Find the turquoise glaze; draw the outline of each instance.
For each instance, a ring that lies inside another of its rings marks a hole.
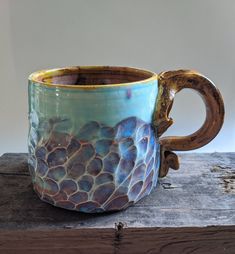
[[[55,88],[53,88],[32,82],[29,88],[29,98],[30,112],[35,112],[40,117],[51,118],[58,117],[64,119],[69,119],[72,121],[72,125],[75,131],[87,122],[94,120],[100,122],[113,126],[122,120],[131,116],[135,116],[148,123],[151,123],[156,101],[158,89],[157,79],[143,84],[136,83],[122,87],[117,87],[99,88],[94,90]]]
[[[46,79],[48,73],[43,72],[32,74],[29,79],[29,120],[30,124],[29,135],[29,167],[35,190],[41,199],[53,205],[72,210],[92,213],[124,209],[149,194],[157,182],[160,159],[160,149],[155,131],[152,127],[152,120],[158,93],[158,86],[157,79],[153,73],[135,73],[136,69],[131,69],[127,72],[121,73],[108,69],[99,74],[99,68],[93,73],[94,67],[91,67],[91,73],[87,73],[83,70],[75,69],[75,74],[66,73],[62,70],[53,70],[49,72],[49,78]],[[63,81],[63,85],[57,84],[58,80]],[[79,73],[75,82],[73,77]],[[137,80],[132,82],[125,82],[130,80]],[[57,79],[56,84],[52,79]]]

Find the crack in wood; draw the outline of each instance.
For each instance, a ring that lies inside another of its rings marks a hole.
[[[124,226],[125,228],[125,223],[121,222],[117,222],[119,223],[115,223],[115,231],[114,246],[114,254],[120,253],[119,252],[123,236]]]

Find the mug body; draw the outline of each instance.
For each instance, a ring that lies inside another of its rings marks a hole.
[[[28,144],[29,150],[29,167],[33,182],[34,189],[42,200],[59,207],[90,213],[119,210],[124,209],[150,193],[157,183],[160,160],[160,147],[152,123],[152,119],[156,104],[158,89],[157,75],[151,72],[133,68],[121,67],[75,67],[42,71],[31,74],[29,78],[29,120],[30,124]]]

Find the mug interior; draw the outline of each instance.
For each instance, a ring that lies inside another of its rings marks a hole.
[[[148,71],[135,68],[127,67],[122,67],[100,66],[76,66],[78,67],[73,67],[47,70],[36,72],[30,75],[29,79],[35,82],[52,85],[82,86],[97,85],[122,84],[126,83],[139,82],[149,79],[156,75],[155,73]]]

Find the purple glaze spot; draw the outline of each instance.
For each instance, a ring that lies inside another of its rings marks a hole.
[[[56,202],[66,200],[68,199],[68,197],[66,193],[64,191],[60,190],[57,194],[53,196],[53,200]]]
[[[35,150],[35,156],[39,159],[45,160],[45,159],[47,152],[46,148],[42,146],[41,147],[37,147]]]
[[[75,208],[75,204],[71,203],[73,202],[67,201],[58,201],[57,203],[56,201],[56,206],[67,209],[72,210]]]
[[[47,174],[47,177],[52,179],[56,181],[58,181],[62,179],[66,174],[65,168],[62,166],[56,166],[58,167],[50,168]]]
[[[75,193],[69,197],[69,200],[76,204],[82,203],[86,201],[87,201],[88,197],[88,194],[85,192],[77,192]]]
[[[47,173],[48,168],[47,164],[44,160],[40,159],[37,160],[37,165],[36,174],[37,174],[42,177],[43,176]]]
[[[83,175],[85,172],[85,166],[83,164],[79,163],[77,163],[76,161],[71,163],[67,166],[67,170],[68,176],[72,178],[72,179],[76,179]]]
[[[95,183],[98,185],[100,185],[108,182],[112,182],[113,180],[113,176],[111,174],[107,173],[104,173],[100,174],[100,175],[96,177]]]
[[[56,182],[48,178],[44,179],[44,193],[48,194],[49,195],[55,195],[59,190],[59,188]]]
[[[122,196],[118,197],[109,201],[105,206],[105,209],[110,211],[114,211],[122,209],[122,207],[126,205],[126,203],[127,205],[129,201],[128,196]]]
[[[98,187],[97,188],[93,194],[93,200],[100,204],[101,205],[108,199],[115,189],[115,188],[114,184],[110,183],[109,183]]]
[[[65,193],[69,195],[77,191],[77,184],[72,180],[63,180],[60,184],[60,189],[65,192]]]
[[[81,163],[82,164],[87,162],[91,159],[92,159],[93,156],[95,156],[95,150],[93,146],[91,145],[93,144],[83,144],[82,146],[76,155],[73,157],[71,162]]]
[[[129,198],[129,199],[134,201],[136,199],[140,192],[143,185],[143,181],[140,181],[138,182],[132,186],[128,194]]]
[[[97,212],[101,212],[105,211],[101,208],[100,209],[100,205],[98,203],[90,201],[86,202],[79,204],[76,206],[76,210],[81,211],[79,212],[93,213]]]
[[[131,89],[129,87],[126,91],[126,98],[129,99],[131,98],[132,94]]]
[[[91,175],[95,176],[99,174],[103,166],[103,163],[101,159],[97,157],[94,158],[94,159],[90,161],[87,167],[87,172]]]
[[[145,164],[141,164],[137,166],[134,171],[132,177],[132,182],[135,182],[139,180],[143,180],[145,175],[146,167],[146,165]]]
[[[66,162],[67,158],[67,152],[65,148],[58,148],[54,150],[48,155],[47,162],[49,166],[50,167],[51,167],[64,164]]]
[[[108,154],[105,158],[103,164],[104,162],[104,171],[107,172],[114,173],[118,165],[120,158],[118,154],[116,153],[112,152]]]
[[[135,162],[133,161],[121,159],[120,164],[118,168],[117,175],[117,183],[120,184],[124,181],[131,172],[134,166]]]

